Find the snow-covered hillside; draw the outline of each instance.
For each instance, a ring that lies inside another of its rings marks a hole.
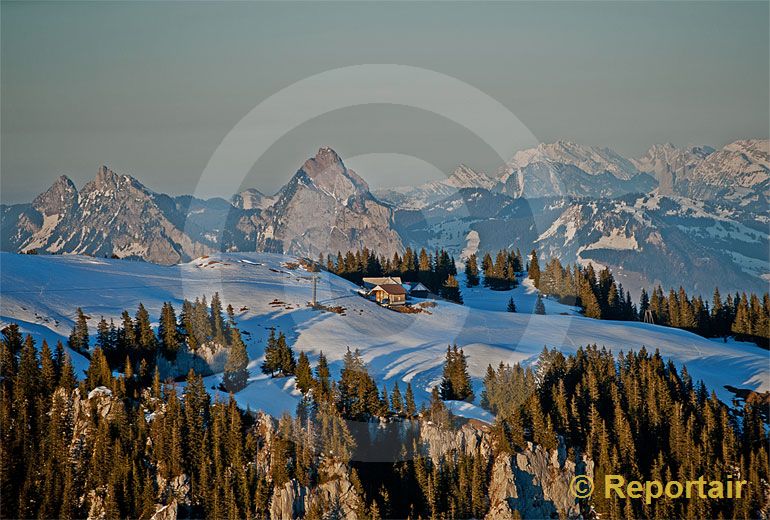
[[[156,321],[163,301],[171,301],[178,310],[182,300],[219,292],[225,305],[233,304],[240,328],[245,332],[250,357],[251,383],[235,397],[241,405],[275,414],[294,410],[298,397],[291,379],[270,379],[260,374],[259,367],[269,327],[276,327],[285,333],[296,352],[306,351],[313,363],[321,350],[329,359],[336,378],[346,348],[359,348],[378,382],[392,388],[396,380],[402,388],[410,380],[418,400],[427,399],[430,388],[439,381],[446,345],[456,342],[469,357],[469,367],[478,397],[487,364],[534,362],[545,345],[573,353],[580,346],[595,343],[615,351],[658,347],[664,358],[686,366],[695,379],[702,379],[724,399],[731,398],[724,385],[770,391],[770,354],[750,343],[716,343],[684,331],[637,323],[599,321],[577,316],[574,309],[548,300],[546,316],[530,315],[536,293],[527,283],[510,292],[494,292],[479,288],[463,290],[467,306],[442,302],[420,314],[401,314],[382,308],[356,294],[357,286],[328,273],[319,273],[318,298],[321,303],[346,307],[343,315],[308,308],[312,284],[310,273],[286,264],[295,259],[281,255],[258,253],[238,253],[214,255],[176,266],[161,266],[147,263],[76,256],[36,256],[1,253],[0,257],[1,323],[16,322],[39,339],[66,340],[78,305],[91,317],[92,336],[100,316],[117,319],[124,308],[133,313],[141,301]],[[465,405],[457,412],[482,419],[489,416],[476,406]],[[521,313],[505,313],[505,304],[512,295]],[[215,386],[220,376],[207,377],[207,387]],[[76,358],[78,370],[84,369],[86,359]]]

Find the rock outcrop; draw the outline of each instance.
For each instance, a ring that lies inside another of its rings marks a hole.
[[[463,424],[460,428],[443,428],[434,424],[423,422],[420,426],[420,439],[427,455],[433,460],[437,460],[449,453],[454,451],[468,455],[475,455],[480,454],[485,457],[491,457],[492,449],[488,429],[484,426],[475,426],[470,423]]]
[[[576,499],[570,492],[570,484],[575,475],[586,475],[593,479],[593,462],[582,457],[579,461],[567,460],[566,449],[562,443],[556,450],[549,451],[529,443],[526,449],[513,455],[501,454],[497,456],[493,465],[489,490],[490,510],[486,517],[489,520],[506,520],[514,518],[514,512],[518,511],[522,518],[579,518],[580,512]]]
[[[322,484],[313,489],[301,485],[295,480],[288,481],[281,487],[275,489],[271,500],[270,517],[274,520],[290,520],[302,517],[311,511],[322,512],[330,517],[351,520],[356,520],[363,504],[363,500],[351,481],[349,468],[341,462],[323,462],[320,471]]]

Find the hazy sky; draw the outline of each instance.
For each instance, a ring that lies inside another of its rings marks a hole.
[[[135,176],[155,191],[226,196],[215,183],[197,185],[209,158],[231,128],[263,100],[295,82],[330,69],[359,64],[401,64],[430,69],[464,81],[505,105],[542,142],[564,139],[614,148],[623,155],[641,155],[652,143],[723,145],[738,138],[768,138],[770,75],[769,2],[500,3],[362,3],[167,2],[50,2],[0,3],[1,198],[3,203],[28,201],[63,173],[80,185],[93,178],[100,163]],[[341,109],[309,120],[283,136],[258,161],[242,185],[273,193],[322,145],[330,145],[344,157],[361,156],[355,163],[359,173],[374,187],[416,182],[450,173],[459,162],[492,172],[500,163],[488,145],[461,125],[426,111],[393,105],[369,105]],[[509,156],[517,150],[513,136]]]

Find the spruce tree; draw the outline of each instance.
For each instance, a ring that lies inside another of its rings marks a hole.
[[[246,386],[248,379],[248,370],[247,366],[249,361],[246,347],[241,338],[240,332],[234,328],[232,345],[230,347],[224,369],[223,381],[223,385],[226,391],[231,392],[236,392],[242,389]]]
[[[296,362],[292,348],[287,344],[285,334],[281,332],[277,340],[277,346],[279,362],[279,369],[283,376],[292,376],[295,372],[296,366]]]
[[[469,256],[465,264],[466,286],[471,287],[478,286],[480,280],[479,275],[479,271],[477,263],[477,257],[475,253]]]
[[[134,324],[132,319],[128,311],[124,310],[121,315],[121,327],[118,332],[118,342],[119,352],[122,356],[125,353],[133,353],[133,349],[135,349],[137,343],[136,338]]]
[[[542,299],[542,294],[538,293],[536,302],[534,308],[534,313],[540,315],[545,315],[546,313],[544,303]]]
[[[142,303],[140,303],[135,317],[135,334],[138,345],[142,351],[142,355],[148,360],[154,355],[157,344],[157,339],[152,329],[150,317],[148,312]]]
[[[642,288],[641,292],[639,308],[639,320],[644,320],[646,312],[650,307],[650,303],[648,294],[646,290]]]
[[[441,288],[441,297],[447,300],[460,304],[464,303],[460,292],[459,285],[456,279],[450,274],[444,283]]]
[[[489,252],[486,252],[482,260],[482,270],[484,278],[483,283],[485,287],[490,287],[493,282],[493,269],[494,265],[491,256]]]
[[[410,382],[408,382],[405,393],[404,402],[405,411],[408,417],[413,417],[417,414],[417,409],[412,388]]]
[[[540,281],[540,270],[538,260],[537,252],[533,249],[530,254],[529,267],[528,277],[532,280],[535,287],[539,289]]]
[[[327,360],[322,351],[319,354],[318,362],[315,371],[316,389],[314,393],[316,400],[323,400],[327,398],[331,395],[332,385],[331,376]]]
[[[517,310],[515,303],[512,297],[508,301],[507,305],[507,309],[506,307],[507,312],[515,313]]]
[[[42,343],[40,355],[41,363],[41,381],[42,387],[46,396],[50,395],[57,386],[57,373],[54,360],[50,349],[45,338]]]
[[[87,353],[89,348],[89,336],[87,318],[79,306],[76,311],[76,317],[72,332],[69,337],[69,345],[72,349],[82,353]]]
[[[177,326],[177,318],[173,307],[170,302],[163,303],[158,329],[158,335],[163,354],[168,360],[174,360],[180,347],[180,335]]]
[[[299,358],[296,369],[296,385],[302,394],[306,396],[315,383],[309,361],[307,356],[304,352],[300,352]]]
[[[210,308],[210,318],[212,334],[215,340],[220,343],[225,343],[226,340],[225,335],[225,327],[222,312],[223,308],[221,302],[218,292],[215,292],[211,299]]]
[[[391,394],[390,399],[390,405],[391,409],[395,414],[399,414],[403,413],[404,409],[404,405],[400,390],[398,384],[398,380],[394,384],[394,388]]]
[[[63,363],[59,375],[58,386],[70,391],[75,387],[77,381],[72,363],[71,356],[67,353],[65,353]]]
[[[110,334],[109,325],[102,315],[97,325],[96,345],[104,351],[102,352],[108,352],[111,350],[110,339]]]
[[[261,366],[262,373],[269,374],[273,377],[276,371],[280,370],[281,364],[281,359],[274,328],[271,328],[264,352],[265,358]]]

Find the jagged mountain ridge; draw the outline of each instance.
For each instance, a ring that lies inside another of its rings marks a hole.
[[[472,253],[517,247],[524,253],[536,247],[544,259],[555,256],[563,262],[608,266],[635,296],[644,287],[659,283],[665,287],[682,285],[689,291],[709,295],[715,286],[728,291],[753,289],[760,292],[767,289],[769,261],[767,224],[755,215],[739,209],[729,209],[707,202],[698,202],[687,198],[632,194],[615,199],[560,197],[532,199],[513,199],[481,190],[464,190],[456,196],[419,211],[403,210],[396,211],[396,226],[406,245],[414,247],[444,247],[460,258]]]
[[[3,250],[76,253],[139,258],[163,264],[177,263],[214,251],[270,251],[310,256],[366,247],[388,256],[406,246],[444,247],[460,258],[477,237],[481,251],[513,246],[528,249],[534,247],[568,262],[592,260],[629,274],[629,287],[660,281],[665,285],[684,283],[688,288],[709,291],[715,284],[728,290],[766,287],[768,276],[766,192],[768,164],[768,140],[738,141],[716,151],[706,147],[676,148],[670,144],[654,146],[643,158],[626,161],[609,150],[558,142],[516,154],[497,179],[462,165],[448,179],[412,188],[395,189],[373,195],[364,179],[348,168],[332,149],[324,147],[304,164],[275,196],[266,196],[252,188],[235,195],[231,201],[157,194],[132,177],[119,175],[104,167],[80,191],[64,175],[31,203],[1,207]],[[640,207],[630,211],[646,193],[658,194]],[[618,244],[629,243],[632,234],[638,248],[617,248]],[[740,196],[713,200],[731,190]],[[661,183],[656,193],[654,176]],[[701,183],[694,172],[703,172]]]
[[[39,195],[31,204],[3,207],[3,246],[23,251],[34,250],[52,253],[83,253],[102,256],[112,255],[150,259],[158,263],[171,264],[212,251],[208,245],[191,238],[179,224],[186,221],[183,215],[175,214],[175,204],[169,196],[152,192],[133,177],[117,174],[105,166],[101,166],[94,180],[87,183],[79,192],[71,180],[64,176],[59,177],[47,191]]]
[[[726,200],[744,206],[754,203],[760,209],[763,204],[766,208],[770,195],[770,140],[754,140],[737,140],[718,150],[708,147],[690,146],[680,149],[670,144],[653,146],[643,157],[632,161],[641,170],[654,175],[659,181],[662,195],[678,195],[698,200]]]
[[[60,176],[50,188],[31,203],[2,206],[2,250],[50,252],[138,258],[162,264],[174,264],[219,250],[253,251],[261,250],[311,255],[368,247],[389,254],[403,249],[400,239],[392,229],[392,210],[371,195],[367,182],[348,168],[331,148],[321,148],[316,156],[308,160],[274,198],[266,196],[255,190],[247,190],[234,196],[231,202],[221,199],[202,200],[188,195],[173,197],[151,191],[133,177],[117,174],[105,166],[100,167],[95,178],[79,190],[67,176]]]
[[[484,173],[473,169],[461,163],[447,179],[429,182],[418,186],[404,186],[377,190],[375,193],[378,198],[400,208],[407,209],[419,209],[453,195],[459,190],[465,188],[480,188],[491,190],[497,186],[499,181],[490,177]]]

